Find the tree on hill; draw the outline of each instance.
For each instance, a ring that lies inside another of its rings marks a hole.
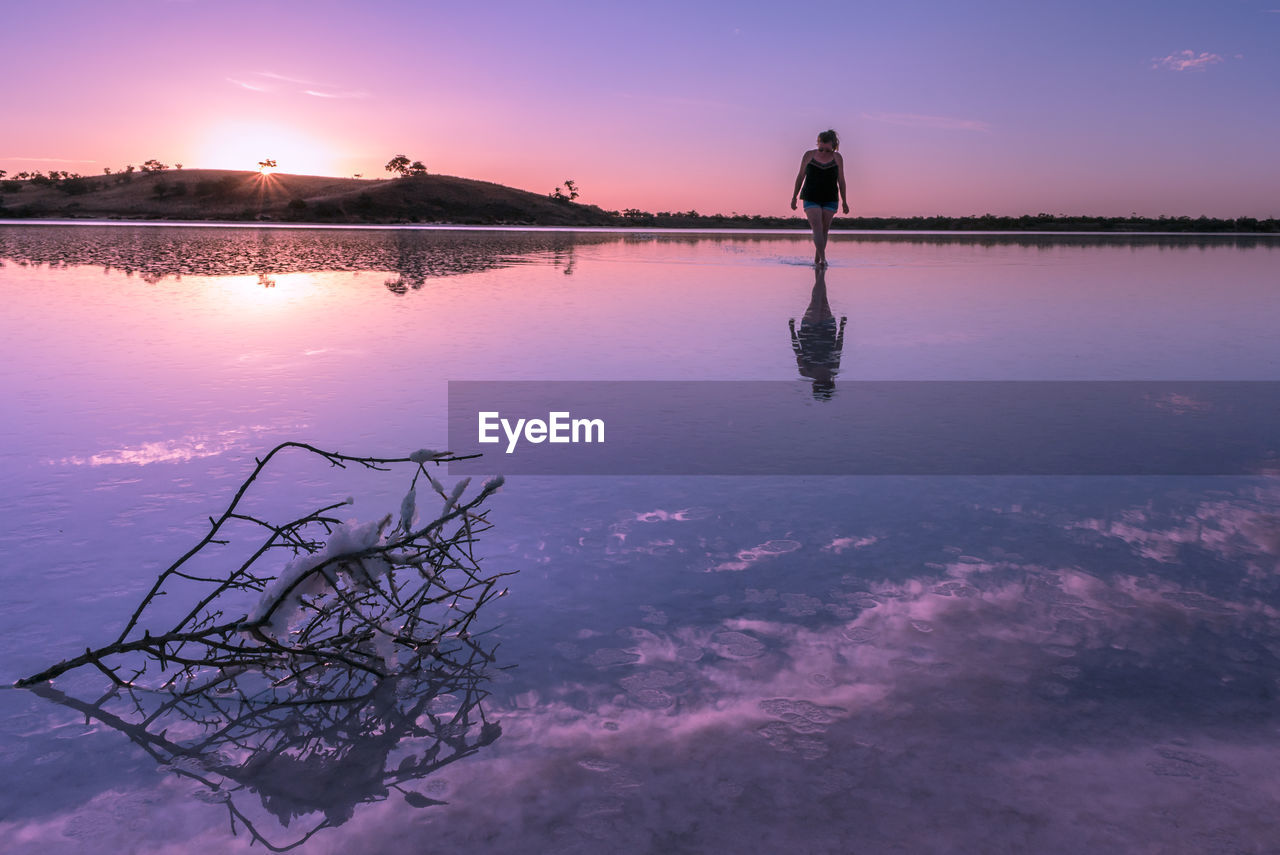
[[[152,158],[146,161],[141,168],[143,172],[154,173],[159,173],[169,168],[168,165],[161,162],[157,159]]]
[[[565,180],[562,186],[557,186],[550,195],[553,199],[568,201],[576,200],[580,194],[576,184],[573,180]]]
[[[428,174],[427,167],[419,160],[415,160],[408,168],[408,175],[417,176],[424,176]]]
[[[386,171],[403,176],[409,175],[411,165],[410,159],[404,154],[399,154],[392,158],[385,166]]]

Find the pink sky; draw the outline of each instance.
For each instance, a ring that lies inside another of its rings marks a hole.
[[[902,8],[833,7],[798,13],[722,2],[631,7],[489,3],[475,9],[427,8],[409,2],[377,2],[357,8],[336,2],[138,2],[121,4],[67,2],[13,9],[7,16],[8,44],[0,62],[7,79],[24,81],[6,93],[0,169],[64,169],[91,175],[153,157],[194,167],[251,168],[263,157],[275,157],[282,172],[385,176],[382,165],[398,152],[424,160],[432,172],[489,180],[544,193],[570,177],[583,189],[582,200],[605,208],[784,214],[801,154],[824,127],[841,131],[854,212],[868,215],[1061,213],[1280,216],[1280,172],[1271,149],[1280,129],[1276,107],[1280,11],[1258,2],[1181,10],[1158,2],[1072,4],[1070,9],[1027,8],[989,0],[963,6],[931,1]]]

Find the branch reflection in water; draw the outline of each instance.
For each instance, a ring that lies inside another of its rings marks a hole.
[[[495,741],[502,734],[499,723],[487,720],[482,706],[494,651],[469,638],[419,671],[386,678],[346,666],[330,666],[272,685],[260,672],[222,673],[190,693],[181,690],[149,691],[124,686],[92,701],[74,697],[47,684],[32,689],[36,694],[124,734],[171,774],[196,785],[193,798],[227,807],[232,834],[244,832],[273,852],[297,848],[319,832],[350,820],[358,807],[398,796],[417,809],[446,803],[434,797],[443,791],[426,778]]]

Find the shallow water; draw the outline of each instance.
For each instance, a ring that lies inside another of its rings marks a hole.
[[[520,572],[484,616],[496,662],[443,685],[396,685],[383,707],[346,710],[348,725],[304,713],[268,732],[277,750],[236,742],[195,757],[156,748],[124,719],[87,718],[70,701],[95,702],[106,681],[88,674],[58,680],[63,700],[0,689],[0,837],[11,852],[240,851],[253,838],[307,852],[405,852],[446,844],[477,852],[1270,851],[1280,834],[1274,776],[1280,683],[1280,489],[1274,477],[779,477],[514,476],[491,502],[493,527],[481,543],[488,567]],[[821,305],[803,236],[0,225],[4,384],[0,684],[111,638],[157,571],[193,543],[260,455],[281,440],[380,456],[445,445],[448,380],[788,380],[808,404],[870,380],[1280,380],[1276,240],[1231,238],[860,235],[835,238],[824,288],[832,319],[847,318],[841,350],[807,362],[795,353],[789,325]],[[353,514],[368,520],[398,506],[402,480],[319,468],[264,483],[264,502],[289,505],[357,494]],[[181,715],[168,732],[180,744],[193,726]],[[429,770],[408,761],[438,743]]]

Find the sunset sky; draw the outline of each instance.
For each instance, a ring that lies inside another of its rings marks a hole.
[[[154,158],[187,166],[250,169],[263,157],[275,158],[281,172],[382,177],[385,162],[398,152],[424,161],[431,172],[493,181],[543,193],[572,177],[586,201],[606,208],[784,214],[800,157],[821,128],[840,130],[854,211],[865,215],[1062,213],[1280,216],[1280,0],[1145,0],[1033,3],[998,0],[815,4],[790,12],[777,2],[461,3],[189,0],[52,0],[5,6],[0,169],[64,169],[89,175]]]

